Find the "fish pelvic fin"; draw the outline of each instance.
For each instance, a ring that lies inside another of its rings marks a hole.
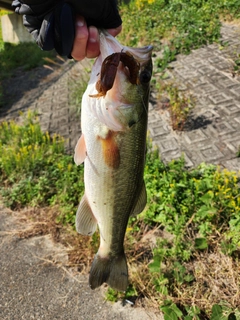
[[[144,209],[146,205],[147,201],[147,194],[146,189],[144,181],[142,187],[142,188],[137,202],[135,206],[133,211],[132,211],[131,215],[134,216],[141,213]]]
[[[88,203],[86,195],[84,194],[80,203],[77,211],[75,223],[77,232],[83,235],[86,235],[91,236],[96,230],[97,226],[97,222]]]
[[[92,290],[100,286],[104,283],[106,283],[112,288],[119,291],[126,291],[128,284],[128,269],[126,259],[124,252],[120,255],[115,257],[101,257],[98,253],[96,254],[90,270],[89,283]]]
[[[83,163],[85,159],[87,154],[85,141],[84,136],[85,135],[81,135],[81,136],[78,141],[75,148],[74,159],[74,160],[77,166]]]

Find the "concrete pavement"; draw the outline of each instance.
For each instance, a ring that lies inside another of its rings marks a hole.
[[[134,308],[128,303],[124,306],[119,302],[114,304],[104,300],[104,287],[92,291],[88,285],[88,276],[80,274],[66,267],[68,259],[67,248],[60,244],[55,244],[49,235],[43,235],[31,237],[27,239],[21,238],[18,232],[31,227],[31,222],[26,223],[18,213],[14,213],[3,207],[0,202],[0,320],[94,320],[163,320],[162,315],[147,311],[141,308]]]

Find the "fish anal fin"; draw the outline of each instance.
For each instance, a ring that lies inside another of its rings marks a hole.
[[[133,211],[132,211],[131,215],[134,216],[141,213],[144,209],[146,205],[147,201],[147,194],[146,189],[144,181],[142,187],[142,188],[137,202],[135,206]]]
[[[75,148],[74,159],[74,160],[77,166],[83,163],[85,159],[87,154],[85,141],[84,136],[85,135],[81,135],[81,136],[78,141]]]
[[[100,286],[105,282],[112,288],[119,291],[126,291],[128,284],[128,271],[126,259],[124,252],[120,255],[115,257],[106,257],[102,258],[98,253],[96,254],[90,270],[89,283],[92,290]]]
[[[75,225],[76,223],[76,228],[77,232],[83,235],[86,235],[91,236],[96,230],[97,226],[97,222],[88,203],[86,195],[84,195],[80,203],[77,211]]]

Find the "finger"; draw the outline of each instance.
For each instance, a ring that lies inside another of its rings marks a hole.
[[[71,53],[72,57],[76,60],[81,60],[85,58],[86,54],[86,49],[89,35],[88,30],[85,19],[83,17],[79,16],[78,16],[76,20],[76,33],[73,45],[73,48]]]
[[[97,57],[100,53],[99,37],[99,33],[96,27],[90,26],[88,30],[89,34],[89,36],[87,44],[87,49],[86,54],[87,58],[93,58]]]
[[[115,37],[116,36],[120,33],[122,29],[122,25],[120,25],[120,26],[116,28],[106,30],[111,34],[111,35]]]

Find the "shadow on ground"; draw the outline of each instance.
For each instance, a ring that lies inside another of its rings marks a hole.
[[[195,116],[190,116],[186,123],[185,123],[184,127],[184,131],[190,131],[203,128],[204,129],[206,129],[208,125],[211,125],[213,121],[203,115],[200,115],[200,116],[193,117]]]
[[[0,104],[0,119],[8,116],[17,111],[26,111],[33,102],[40,97],[45,90],[52,85],[61,77],[63,73],[71,69],[74,64],[69,63],[69,61],[63,61],[51,66],[45,65],[41,67],[38,67],[28,71],[26,71],[21,67],[15,70],[14,76],[7,79],[2,82],[3,92],[3,101],[1,106]]]

